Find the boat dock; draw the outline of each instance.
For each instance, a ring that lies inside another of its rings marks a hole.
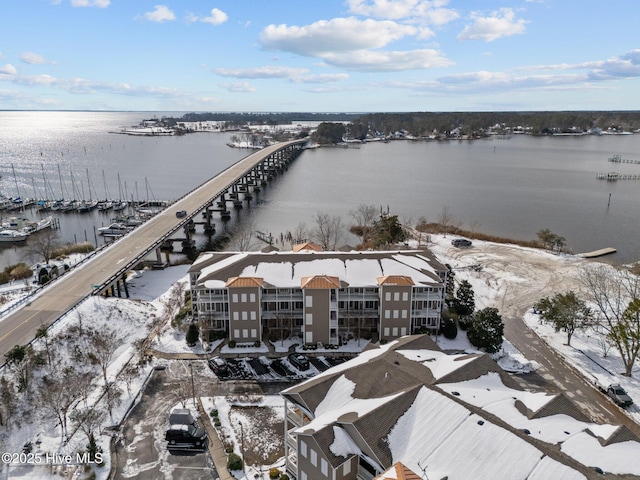
[[[617,163],[640,164],[640,160],[637,160],[623,159],[621,155],[617,154],[608,158],[609,163],[610,162]]]
[[[617,251],[616,249],[611,247],[601,249],[590,252],[582,253],[575,255],[582,258],[594,258],[614,253]]]
[[[610,181],[625,180],[640,180],[640,174],[622,174],[615,172],[611,172],[604,174],[598,174],[596,177],[597,179]]]

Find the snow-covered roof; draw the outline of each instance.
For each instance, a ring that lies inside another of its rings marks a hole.
[[[401,276],[409,278],[417,285],[431,286],[442,284],[437,272],[447,269],[427,250],[408,250],[406,251],[328,252],[258,252],[228,253],[224,255],[202,254],[207,256],[205,261],[199,258],[190,271],[195,272],[200,271],[198,284],[207,288],[218,288],[219,282],[232,277],[249,277],[262,278],[265,283],[284,288],[300,288],[303,278],[318,275],[338,278],[343,286],[358,287],[378,287],[378,277]]]
[[[476,478],[542,479],[547,478],[587,479],[596,467],[615,474],[640,475],[640,441],[631,435],[631,440],[606,442],[617,431],[617,427],[594,424],[563,396],[523,390],[485,354],[446,355],[427,335],[402,338],[381,347],[369,349],[354,359],[282,392],[283,397],[309,411],[312,421],[295,431],[314,436],[331,464],[337,465],[351,455],[364,455],[375,465],[388,469],[397,462],[418,473],[424,472],[431,478],[467,479]],[[387,470],[385,479],[394,472]]]

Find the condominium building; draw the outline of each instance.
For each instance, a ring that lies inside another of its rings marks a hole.
[[[637,478],[640,469],[634,460],[640,453],[640,440],[625,426],[596,424],[565,396],[525,390],[487,354],[445,354],[427,334],[401,337],[384,345],[371,345],[357,357],[281,392],[285,402],[284,441],[286,468],[289,478],[300,480],[338,480],[443,479],[456,480],[479,479],[541,480],[556,479],[582,480],[613,477],[618,478]]]
[[[367,338],[386,341],[419,331],[436,330],[439,326],[444,300],[447,269],[429,250],[325,252],[310,248],[287,251],[202,253],[189,270],[193,315],[203,331],[224,332],[232,341],[250,343],[268,338],[275,340],[297,335],[307,344],[338,345],[352,338]]]

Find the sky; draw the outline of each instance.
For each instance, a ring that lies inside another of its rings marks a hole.
[[[638,110],[640,95],[640,37],[637,33],[638,12],[636,0],[458,0],[214,0],[5,0],[0,11],[0,110],[62,110],[326,112],[618,110]]]

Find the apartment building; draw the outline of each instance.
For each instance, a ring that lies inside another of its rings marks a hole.
[[[229,339],[241,343],[250,343],[268,338],[275,340],[297,335],[307,344],[338,345],[352,338],[369,338],[386,341],[418,331],[435,330],[439,327],[448,271],[429,250],[325,252],[310,247],[287,252],[225,252],[201,254],[189,270],[190,285],[194,319],[200,324],[202,331],[225,332]]]
[[[633,476],[637,469],[629,459],[640,453],[640,439],[624,426],[596,424],[565,396],[525,390],[486,353],[446,355],[428,335],[411,335],[377,346],[371,345],[357,357],[281,392],[285,402],[284,440],[287,475],[292,479],[309,480],[472,479],[504,478],[512,480],[585,479],[604,478],[602,472]]]

